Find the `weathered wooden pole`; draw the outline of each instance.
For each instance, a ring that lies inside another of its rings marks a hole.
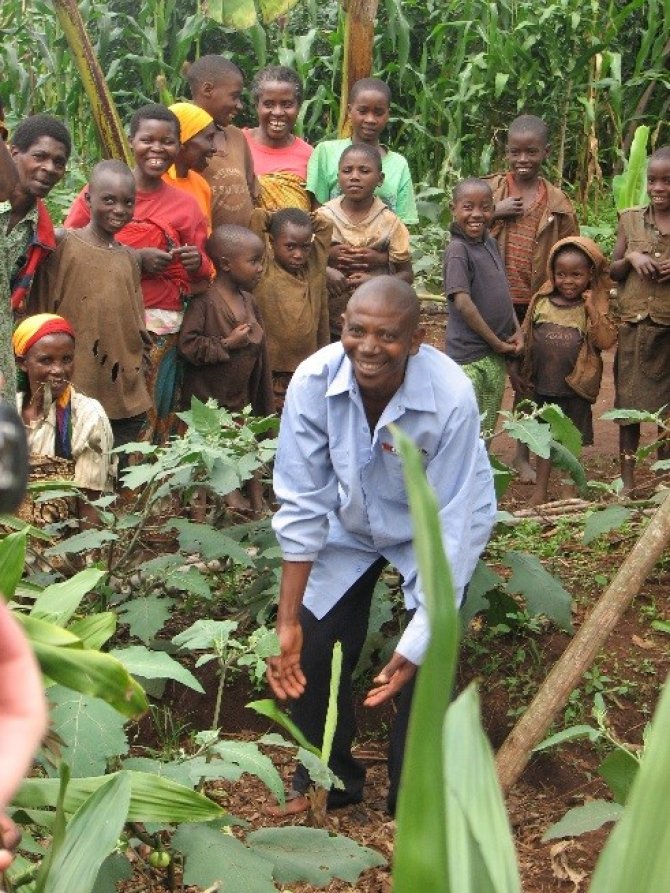
[[[532,702],[503,743],[496,756],[498,776],[504,793],[508,793],[517,781],[530,759],[533,748],[544,738],[554,719],[567,702],[570,694],[578,685],[585,672],[593,663],[598,653],[640,590],[646,578],[670,541],[670,498],[666,498],[653,516],[649,524],[620,568],[614,579],[599,600],[541,686]]]

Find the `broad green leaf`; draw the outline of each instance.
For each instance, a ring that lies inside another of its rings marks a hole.
[[[129,880],[133,875],[133,869],[128,859],[125,855],[118,853],[113,853],[103,862],[95,882],[95,893],[118,893],[118,889],[117,885],[120,881]]]
[[[443,723],[453,688],[460,627],[455,606],[451,574],[443,545],[436,498],[428,484],[418,451],[406,434],[393,426],[394,440],[403,460],[406,485],[413,524],[415,553],[424,591],[431,631],[430,640],[415,688],[397,808],[397,831],[394,855],[393,893],[415,893],[420,890],[435,893],[450,893],[446,840],[438,831],[447,826],[443,784],[446,768],[443,759],[442,736]]]
[[[13,597],[24,570],[26,543],[28,529],[27,528],[7,534],[0,540],[0,597],[4,596],[6,601]]]
[[[324,761],[320,757],[304,748],[299,747],[297,751],[297,756],[298,762],[304,766],[313,785],[324,790],[329,790],[333,787],[340,789],[344,788],[343,782],[337,778]]]
[[[109,530],[95,530],[91,529],[74,535],[59,542],[45,551],[45,555],[52,556],[84,552],[99,548],[106,543],[116,541],[118,538],[117,534]]]
[[[512,575],[507,584],[508,592],[523,594],[530,614],[543,614],[554,621],[564,630],[572,633],[571,606],[571,597],[558,580],[544,569],[538,558],[529,554],[510,551],[506,553],[502,562],[512,570]]]
[[[274,795],[281,805],[284,801],[284,790],[282,780],[270,758],[260,752],[257,745],[251,742],[233,741],[221,741],[213,746],[212,750],[225,764],[234,766],[237,770],[237,777],[231,780],[237,780],[244,773],[251,773],[260,779]]]
[[[574,424],[563,412],[559,407],[552,404],[547,404],[540,409],[539,416],[550,425],[553,439],[562,444],[577,458],[580,456],[582,448],[582,438],[580,432]]]
[[[611,505],[602,510],[596,511],[590,514],[586,520],[583,536],[583,542],[588,545],[600,536],[614,529],[621,527],[630,517],[632,513],[631,510],[623,506]]]
[[[263,18],[266,23],[270,23],[291,10],[299,0],[259,0],[259,5]]]
[[[64,803],[65,811],[69,814],[74,812],[109,778],[127,774],[131,783],[131,794],[128,821],[169,823],[196,822],[206,822],[223,816],[226,812],[211,800],[185,786],[154,774],[130,771],[124,771],[106,776],[72,779],[68,785]],[[58,793],[59,783],[57,779],[42,779],[33,778],[25,780],[12,802],[12,806],[30,809],[41,809],[55,806]]]
[[[32,640],[33,647],[43,673],[55,682],[79,692],[101,698],[125,716],[134,717],[141,715],[148,707],[146,696],[140,685],[130,675],[122,664],[112,656],[90,649],[55,647]]]
[[[664,820],[670,798],[670,749],[667,744],[670,737],[670,687],[666,681],[652,723],[643,758],[622,816],[612,832],[597,865],[589,893],[656,893],[667,890],[670,873],[670,824]]]
[[[208,600],[212,598],[211,588],[206,578],[199,570],[194,567],[190,567],[185,570],[175,569],[169,573],[166,579],[167,583],[183,592],[189,593]]]
[[[122,663],[132,674],[148,679],[172,679],[194,690],[204,694],[202,686],[193,674],[165,652],[153,651],[143,646],[138,645],[115,649],[109,653]]]
[[[489,459],[493,474],[496,497],[501,499],[515,475],[514,471],[498,457],[491,453]]]
[[[59,624],[67,624],[78,608],[82,600],[98,583],[105,574],[105,571],[95,568],[87,568],[69,579],[47,586],[36,600],[31,612],[33,616]]]
[[[199,619],[185,630],[173,637],[172,642],[177,645],[180,649],[209,651],[215,650],[219,653],[223,653],[228,645],[232,635],[238,628],[238,621],[225,620]]]
[[[628,799],[629,794],[640,767],[640,762],[634,755],[623,749],[619,748],[606,756],[597,769],[599,774],[605,781],[618,804],[625,805]]]
[[[78,809],[68,824],[63,843],[52,863],[43,893],[90,893],[94,890],[95,882],[102,864],[114,849],[127,817],[131,794],[131,784],[126,774],[122,773],[104,780],[103,785]]]
[[[310,744],[303,734],[287,714],[282,711],[274,700],[270,699],[264,699],[248,703],[246,707],[253,710],[257,713],[270,719],[285,729],[301,747],[320,758],[320,752],[318,748]]]
[[[247,840],[254,852],[265,857],[274,864],[273,873],[276,881],[282,885],[304,882],[317,887],[325,887],[333,877],[354,885],[363,871],[386,864],[386,860],[376,851],[362,846],[342,835],[335,836],[324,830],[303,827],[262,828],[248,835]]]
[[[99,649],[115,634],[117,618],[115,612],[110,611],[91,615],[70,623],[68,630],[75,635],[79,637],[86,648]]]
[[[214,828],[200,825],[194,826],[184,825],[178,829],[171,841],[172,848],[183,854],[185,860],[184,873],[184,883],[206,888],[218,881],[224,883],[226,887],[235,893],[277,893],[273,878],[273,863],[249,849],[237,839]]]
[[[576,725],[561,731],[545,739],[533,748],[533,752],[539,752],[564,743],[570,741],[582,738],[586,738],[593,743],[599,739],[601,734],[597,729],[587,725]]]
[[[556,467],[561,468],[569,473],[577,486],[580,494],[584,494],[587,487],[587,478],[583,467],[579,461],[567,447],[552,438],[550,452],[552,464]]]
[[[527,445],[531,451],[542,458],[546,459],[550,457],[551,442],[552,438],[550,426],[541,422],[534,418],[527,418],[514,421],[508,420],[503,423],[503,429],[513,438]]]
[[[173,519],[165,525],[166,529],[177,529],[180,546],[184,552],[198,551],[205,559],[211,559],[229,557],[237,564],[247,567],[253,567],[253,561],[245,549],[237,542],[223,532],[205,524],[200,524],[179,518]]]
[[[594,800],[586,804],[570,809],[558,822],[553,824],[544,834],[542,838],[543,842],[566,837],[574,837],[598,829],[608,822],[616,822],[623,813],[623,807],[618,803],[602,800]],[[636,892],[641,888],[633,887]]]
[[[486,597],[491,591],[505,587],[505,581],[482,561],[479,560],[469,584],[465,604],[459,609],[462,622],[467,625],[476,614],[487,610],[489,606],[489,601]]]
[[[448,708],[444,729],[444,761],[446,769],[446,805],[448,819],[446,829],[450,889],[462,893],[521,893],[515,849],[503,798],[498,782],[492,751],[481,724],[479,697],[472,684]]]
[[[50,713],[54,730],[63,740],[62,758],[69,766],[74,777],[85,777],[105,773],[108,759],[127,754],[128,742],[124,730],[124,718],[104,701],[86,696],[58,685],[49,690],[48,696],[52,706]]]
[[[504,91],[510,76],[509,73],[496,72],[495,79],[494,95],[497,100]]]
[[[131,635],[138,638],[147,646],[156,634],[164,625],[171,614],[171,610],[175,603],[173,599],[157,595],[140,595],[129,600],[118,611],[121,622],[127,624]]]

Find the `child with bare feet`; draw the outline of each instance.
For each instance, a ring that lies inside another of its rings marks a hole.
[[[473,384],[480,412],[483,416],[482,433],[486,439],[493,434],[503,397],[506,377],[506,359],[520,354],[523,349],[523,337],[514,311],[502,260],[495,241],[486,229],[493,218],[494,204],[491,189],[484,180],[469,178],[458,183],[454,190],[452,204],[453,221],[450,229],[451,239],[444,252],[444,290],[449,303],[449,316],[447,328],[446,353],[460,365]]]
[[[618,347],[615,363],[615,404],[617,408],[656,412],[663,407],[670,410],[670,146],[657,148],[650,158],[647,173],[648,206],[624,211],[621,215],[610,274],[619,283],[618,296],[620,321]],[[640,442],[640,422],[621,422],[620,427],[620,464],[625,493],[634,489],[635,454]],[[670,445],[664,439],[658,450],[658,459],[670,459]]]
[[[554,244],[562,238],[578,234],[579,230],[573,207],[566,195],[541,176],[542,165],[550,153],[547,127],[541,119],[532,115],[522,115],[511,122],[508,132],[506,155],[509,171],[485,178],[493,191],[495,210],[491,233],[497,241],[503,259],[517,318],[522,324],[532,296],[539,290],[545,279],[549,253]],[[532,483],[535,479],[535,473],[529,462],[528,446],[518,443],[514,463],[521,483]],[[515,405],[519,400],[515,394]]]
[[[611,286],[605,257],[593,241],[582,237],[571,237],[559,241],[551,251],[547,268],[548,279],[531,301],[524,322],[525,346],[521,379],[528,387],[519,386],[522,393],[531,392],[533,401],[540,406],[551,404],[557,405],[579,430],[584,445],[593,444],[592,404],[599,394],[603,366],[599,351],[610,347],[616,342],[616,326],[609,312],[609,291]],[[538,505],[546,503],[548,498],[548,485],[552,466],[551,459],[537,458],[536,482],[531,504]]]
[[[207,243],[207,251],[216,268],[216,277],[203,294],[193,296],[186,310],[179,338],[178,349],[185,362],[182,396],[185,406],[189,408],[192,396],[202,401],[212,398],[231,412],[240,411],[250,403],[255,414],[265,416],[274,412],[272,385],[265,333],[257,305],[251,293],[259,281],[263,270],[264,245],[259,237],[246,228],[234,225],[224,225],[214,230]],[[262,508],[262,491],[260,479],[255,478],[248,482],[246,498],[238,489],[225,499],[230,508],[243,512],[260,512]]]
[[[341,315],[353,290],[370,279],[380,275],[392,275],[410,284],[413,280],[408,227],[374,192],[384,180],[381,157],[377,148],[367,144],[355,143],[344,149],[339,161],[338,176],[341,195],[328,201],[317,210],[318,215],[332,224],[333,230],[329,259],[330,275],[342,288],[329,294],[329,305],[331,333],[338,336],[341,329]]]

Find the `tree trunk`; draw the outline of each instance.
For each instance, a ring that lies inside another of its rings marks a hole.
[[[646,578],[670,541],[670,498],[666,498],[620,568],[615,577],[541,686],[531,704],[503,743],[496,756],[498,775],[503,792],[507,794],[520,777],[531,756],[533,748],[543,739],[557,714],[566,704],[570,694],[578,685],[584,673],[593,663],[598,653],[640,590]]]
[[[81,77],[89,100],[104,156],[121,160],[132,166],[133,162],[132,154],[115,104],[81,17],[76,0],[53,0],[55,10]]]
[[[343,8],[345,15],[344,50],[338,133],[341,137],[348,136],[351,131],[347,110],[350,88],[357,80],[370,76],[372,71],[374,31],[375,22],[378,6],[378,0],[343,0]]]

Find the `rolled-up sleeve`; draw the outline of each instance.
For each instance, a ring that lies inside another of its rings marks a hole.
[[[273,527],[285,561],[314,561],[323,547],[328,533],[328,514],[336,507],[338,499],[338,482],[330,459],[326,417],[326,378],[317,375],[302,377],[298,371],[289,387],[282,416],[278,450],[276,455],[273,481],[275,494],[280,506],[273,519]]]

